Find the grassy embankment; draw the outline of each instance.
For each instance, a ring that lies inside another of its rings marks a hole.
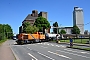
[[[4,42],[8,40],[6,39],[2,40],[0,40],[0,44],[2,44]]]

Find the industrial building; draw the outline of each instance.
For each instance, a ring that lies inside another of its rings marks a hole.
[[[79,7],[74,7],[73,14],[73,26],[75,25],[79,27],[78,28],[80,29],[80,34],[84,34],[84,20],[83,13],[83,9]],[[47,12],[43,12],[42,10],[39,14],[37,10],[32,10],[32,14],[28,14],[27,16],[22,23],[23,26],[23,23],[27,21],[30,22],[31,25],[33,25],[36,19],[40,16],[41,16],[47,19]],[[72,34],[72,31],[73,27],[64,27],[62,28],[60,28],[59,31],[61,31],[61,29],[64,29],[66,32],[66,34]],[[19,28],[19,33],[21,33],[23,28],[21,25]],[[45,31],[49,33],[50,33],[50,29],[46,30]]]
[[[76,25],[80,30],[80,34],[84,34],[84,22],[83,13],[83,9],[78,7],[74,7],[73,14],[73,26]],[[62,28],[60,28],[59,31],[61,31],[61,29],[64,29],[66,32],[66,34],[72,34],[72,31],[73,27],[64,27]]]
[[[31,25],[33,25],[36,19],[40,16],[41,16],[47,19],[47,12],[45,12],[41,11],[38,15],[38,11],[36,10],[32,10],[32,14],[28,14],[27,16],[22,23],[22,26],[19,27],[19,33],[22,33],[23,32],[22,28],[23,30],[23,23],[26,22],[30,22]],[[47,29],[46,32],[50,33],[50,29]]]

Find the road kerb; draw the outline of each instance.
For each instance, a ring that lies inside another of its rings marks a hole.
[[[15,53],[11,47],[10,45],[10,48],[14,55],[16,59],[16,60],[20,60]]]

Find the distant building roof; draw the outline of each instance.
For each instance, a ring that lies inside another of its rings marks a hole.
[[[34,17],[30,15],[32,14],[28,14],[28,16],[24,19],[27,20],[34,20],[38,18],[39,17]]]

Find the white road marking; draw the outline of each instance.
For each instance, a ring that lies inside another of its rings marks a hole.
[[[60,54],[49,51],[48,52],[58,56],[63,57],[68,59],[72,59],[72,58],[62,55],[60,55]]]
[[[46,55],[39,52],[37,53],[49,59],[54,60],[56,60]]]
[[[41,46],[41,47],[45,48],[49,48],[47,47]]]
[[[90,54],[90,53],[86,52],[79,52],[85,54]]]
[[[54,45],[50,43],[38,43],[36,44],[41,44],[50,46],[61,47],[65,48],[65,46],[61,45]]]
[[[58,46],[57,44],[56,46]]]
[[[59,47],[66,47],[62,45],[56,45],[44,43],[45,46],[45,44],[48,45]]]
[[[86,52],[79,52],[82,53],[88,53]]]
[[[61,47],[57,45],[55,45],[58,47]]]
[[[29,55],[36,60],[39,60],[32,55],[33,54],[28,53],[28,55]]]
[[[59,47],[61,46],[56,46]]]
[[[39,44],[43,44],[41,43],[36,43]]]
[[[29,44],[27,45],[32,45],[36,46],[36,44]]]
[[[47,45],[49,45],[48,43]]]
[[[61,47],[65,47],[66,46],[60,45]]]
[[[14,44],[17,44],[15,41]]]
[[[76,51],[66,49],[63,50],[69,51],[78,52]]]
[[[42,44],[44,43],[39,43]]]
[[[34,60],[33,58],[32,60]]]
[[[33,50],[28,47],[27,48],[30,50]]]
[[[51,46],[54,46],[52,43]]]
[[[68,52],[59,50],[55,50],[58,51],[65,53],[71,54],[77,56],[78,56],[86,58],[90,58],[90,57],[85,56],[81,55]]]
[[[65,46],[61,45],[56,45],[57,47],[61,47],[65,48]]]
[[[64,49],[64,50],[73,52],[80,53],[86,54],[90,54],[90,53],[86,52],[80,52],[67,49]]]

